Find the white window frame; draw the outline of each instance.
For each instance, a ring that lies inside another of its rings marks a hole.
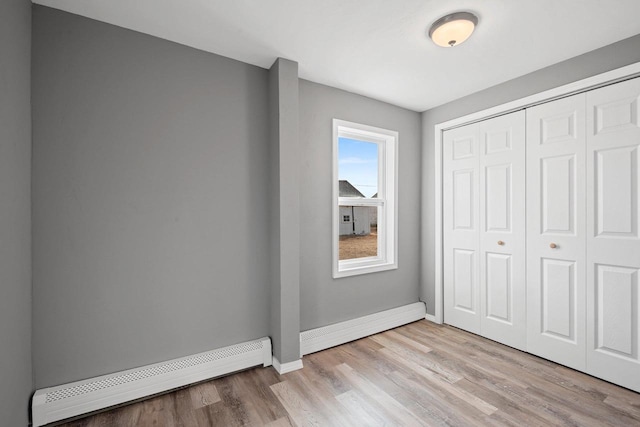
[[[383,271],[397,269],[397,234],[398,223],[397,200],[397,153],[399,136],[398,132],[337,119],[333,119],[333,204],[332,208],[333,216],[332,220],[333,228],[332,232],[333,250],[333,277],[338,278]],[[378,145],[378,197],[374,199],[368,199],[345,197],[339,197],[339,173],[338,154],[339,140],[342,137],[373,143]],[[339,206],[367,206],[378,207],[378,256],[359,258],[339,261],[339,231],[340,219]]]

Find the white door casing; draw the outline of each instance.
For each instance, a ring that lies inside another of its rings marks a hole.
[[[585,149],[585,94],[580,94],[527,109],[527,286],[527,351],[583,371],[586,365],[585,348],[585,313],[586,305],[585,252]]]
[[[639,317],[640,303],[639,279],[640,271],[640,169],[640,78],[631,80],[595,90],[587,93],[587,325],[587,369],[589,373],[627,387],[640,391],[640,321]]]

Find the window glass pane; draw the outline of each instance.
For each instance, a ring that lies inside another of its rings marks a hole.
[[[377,197],[378,189],[378,144],[341,137],[338,140],[338,159],[339,197],[349,197],[363,199]],[[339,260],[378,256],[378,239],[377,226],[378,208],[374,206],[354,206],[347,205],[339,207]]]
[[[377,213],[378,207],[370,206],[339,206],[341,220],[339,224],[340,233],[339,240],[339,260],[343,260],[368,257],[376,257],[378,252]]]
[[[349,197],[370,198],[378,193],[378,144],[341,137],[338,140],[338,152],[339,180],[341,181],[340,192],[340,197]],[[342,181],[346,181],[349,184],[343,186]]]

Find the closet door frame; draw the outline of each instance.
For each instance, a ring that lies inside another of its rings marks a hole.
[[[633,64],[565,85],[481,111],[435,125],[435,153],[434,157],[435,185],[435,255],[434,276],[424,278],[428,281],[433,279],[435,287],[435,315],[427,314],[425,319],[441,324],[444,319],[443,294],[444,290],[443,269],[443,239],[443,137],[444,131],[488,119],[571,95],[605,86],[640,76],[640,61]]]

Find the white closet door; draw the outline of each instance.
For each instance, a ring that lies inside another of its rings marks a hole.
[[[640,188],[640,78],[627,81],[587,93],[588,118],[587,123],[587,175],[588,179],[587,200],[587,269],[588,273],[587,292],[587,369],[589,373],[640,392],[640,357],[639,353],[640,329],[639,311],[640,307],[639,273],[640,269],[640,214],[639,210]]]
[[[479,122],[480,162],[480,272],[479,279],[482,316],[481,323],[481,335],[522,350],[526,347],[525,209],[525,111],[519,111],[514,113]]]
[[[524,195],[525,173],[525,113],[521,111],[445,132],[443,153],[444,237],[444,314],[446,323],[524,350],[526,338],[525,235],[525,199]]]
[[[585,253],[585,94],[577,95],[527,109],[527,347],[526,351],[583,371],[586,365],[585,346],[585,320],[586,298]]]
[[[478,279],[479,265],[479,226],[478,222],[479,202],[479,178],[478,174],[479,162],[478,124],[474,124],[445,132],[443,152],[443,189],[444,205],[443,209],[444,245],[444,314],[446,323],[476,333],[480,333],[480,296]]]

